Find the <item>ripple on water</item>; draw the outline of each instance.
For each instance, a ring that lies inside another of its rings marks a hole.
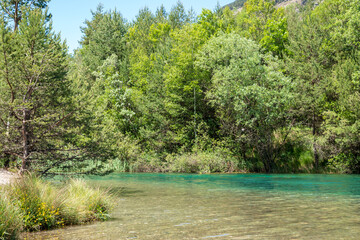
[[[230,234],[220,234],[222,235],[208,236],[201,238],[203,239],[216,238],[230,236]]]
[[[40,233],[26,234],[26,239],[77,239],[81,240],[106,239],[224,239],[357,239],[360,234],[360,176],[322,175],[174,175],[152,174],[115,174],[108,177],[96,179],[95,183],[104,186],[123,187],[123,194],[111,221],[84,226],[79,226]]]

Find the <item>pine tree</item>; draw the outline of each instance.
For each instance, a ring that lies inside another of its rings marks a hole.
[[[67,47],[61,40],[60,35],[54,33],[51,22],[49,21],[47,12],[40,9],[23,8],[22,19],[15,31],[11,31],[11,25],[2,20],[0,32],[0,64],[1,68],[0,75],[0,142],[2,146],[1,155],[14,156],[16,160],[20,160],[19,168],[21,173],[30,170],[40,171],[44,174],[55,168],[70,171],[93,171],[87,165],[91,159],[97,158],[95,149],[96,145],[86,137],[86,127],[77,115],[75,106],[72,101],[72,93],[69,82],[66,76],[68,65]],[[85,133],[80,134],[79,129]]]
[[[19,24],[22,19],[23,11],[26,8],[38,8],[43,9],[47,7],[49,0],[2,0],[0,4],[1,8],[1,9],[4,14],[8,19],[13,21],[15,31],[17,29]],[[50,15],[46,16],[50,18]]]

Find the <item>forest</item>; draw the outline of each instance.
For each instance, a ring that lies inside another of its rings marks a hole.
[[[21,172],[34,171],[44,175],[71,174],[106,174],[113,171],[146,172],[221,173],[247,172],[280,173],[360,173],[360,0],[310,0],[283,8],[276,5],[280,1],[264,0],[248,0],[239,11],[220,6],[213,10],[204,9],[198,16],[179,2],[169,11],[160,5],[155,13],[146,8],[141,9],[134,21],[127,21],[118,10],[105,10],[101,5],[92,12],[92,18],[85,21],[79,48],[69,55],[67,45],[54,30],[47,6],[49,0],[26,1],[3,0],[1,4],[0,39],[0,167],[18,168]]]

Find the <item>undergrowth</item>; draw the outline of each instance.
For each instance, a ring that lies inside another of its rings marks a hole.
[[[111,194],[106,190],[89,187],[85,181],[76,179],[68,181],[66,184],[56,185],[52,183],[33,176],[25,176],[0,190],[0,240],[7,239],[16,239],[22,230],[29,231],[37,231],[58,228],[68,225],[82,224],[94,221],[106,221],[109,217],[109,213],[113,205],[114,200]]]

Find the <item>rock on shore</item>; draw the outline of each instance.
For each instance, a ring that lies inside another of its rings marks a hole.
[[[16,174],[9,172],[3,169],[0,169],[0,185],[2,185],[9,184],[12,179],[16,178]]]

